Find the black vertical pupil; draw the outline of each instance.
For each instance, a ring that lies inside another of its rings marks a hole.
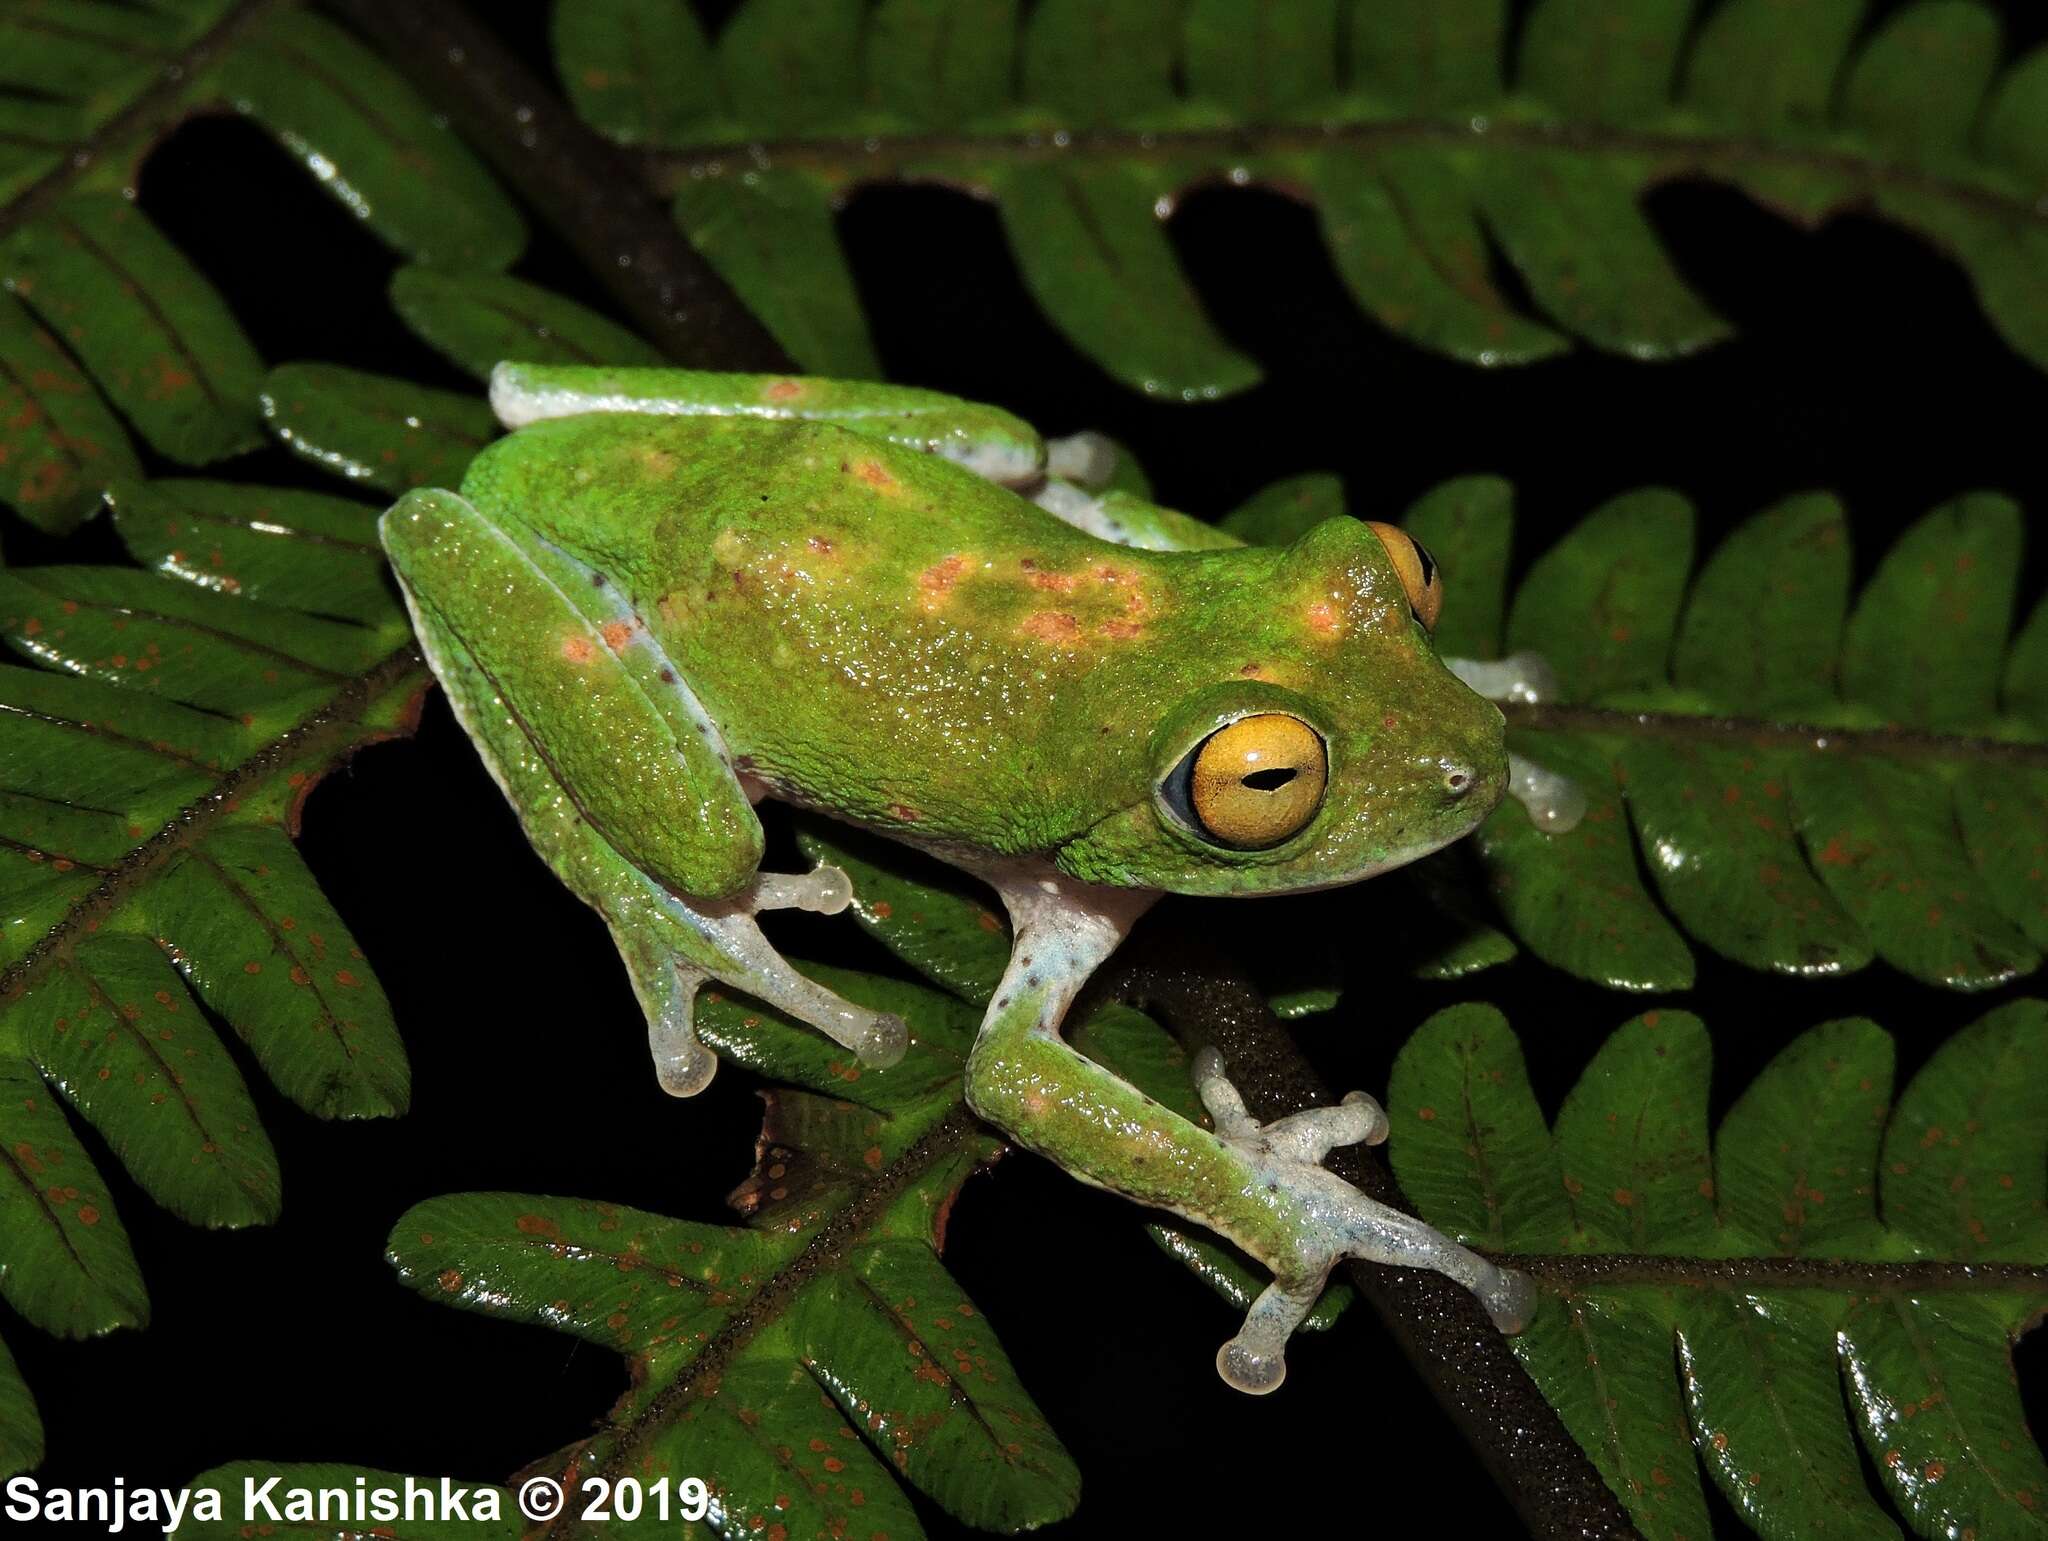
[[[1437,564],[1425,546],[1420,541],[1413,541],[1411,536],[1411,543],[1418,559],[1421,576],[1421,585],[1426,590],[1434,580],[1437,572]]]

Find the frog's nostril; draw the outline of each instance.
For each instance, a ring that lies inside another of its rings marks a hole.
[[[1455,764],[1446,764],[1444,768],[1443,785],[1447,793],[1454,798],[1461,798],[1471,789],[1477,778],[1467,766]]]

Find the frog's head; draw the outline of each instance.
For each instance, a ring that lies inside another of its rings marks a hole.
[[[1433,561],[1417,543],[1393,527],[1334,517],[1281,551],[1225,553],[1258,568],[1222,585],[1212,614],[1198,620],[1189,651],[1204,657],[1211,679],[1173,681],[1174,698],[1154,704],[1144,783],[1122,807],[1061,848],[1057,863],[1075,876],[1183,893],[1242,894],[1294,891],[1349,883],[1416,859],[1470,832],[1498,802],[1508,782],[1502,713],[1449,672],[1430,641],[1443,591]]]

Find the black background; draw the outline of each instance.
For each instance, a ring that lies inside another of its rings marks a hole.
[[[51,1447],[46,1484],[177,1484],[223,1460],[333,1460],[493,1480],[584,1433],[623,1387],[622,1364],[605,1351],[433,1305],[401,1289],[380,1257],[387,1229],[410,1203],[471,1187],[577,1195],[708,1221],[749,1166],[759,1109],[749,1077],[729,1068],[694,1102],[671,1102],[654,1086],[637,1009],[601,925],[546,874],[436,696],[413,743],[371,749],[312,795],[302,849],[386,985],[416,1070],[413,1114],[381,1125],[323,1126],[282,1102],[244,1061],[285,1172],[286,1210],[278,1226],[240,1235],[194,1232],[153,1208],[97,1147],[155,1301],[149,1331],[59,1344],[0,1311],[0,1326],[40,1399]],[[1189,194],[1168,228],[1217,325],[1264,365],[1266,385],[1218,405],[1156,405],[1118,387],[1050,330],[1024,293],[991,208],[940,190],[882,189],[858,194],[840,222],[890,377],[1002,403],[1052,433],[1097,426],[1135,449],[1163,501],[1215,516],[1274,478],[1316,468],[1342,472],[1355,513],[1389,517],[1444,477],[1496,471],[1520,487],[1520,565],[1609,495],[1652,482],[1678,487],[1700,508],[1703,550],[1739,518],[1793,491],[1831,487],[1849,502],[1863,576],[1903,524],[1954,493],[1987,487],[2048,508],[2048,378],[1997,340],[1956,267],[1911,237],[1857,216],[1805,233],[1722,188],[1683,185],[1655,192],[1647,207],[1682,273],[1738,330],[1738,340],[1689,361],[1651,366],[1587,354],[1492,374],[1420,353],[1366,321],[1331,270],[1309,210],[1257,189],[1207,188]],[[1366,1311],[1295,1345],[1284,1390],[1260,1401],[1224,1389],[1210,1362],[1235,1317],[1146,1241],[1129,1205],[1016,1156],[974,1180],[954,1214],[947,1257],[1085,1472],[1082,1510],[1059,1534],[1120,1534],[1127,1520],[1181,1534],[1330,1523],[1514,1533],[1515,1519]],[[460,388],[467,383],[404,331],[380,298],[395,259],[253,128],[218,119],[182,127],[147,163],[142,204],[223,290],[269,360],[326,359]],[[1524,960],[1459,987],[1411,983],[1397,955],[1371,985],[1372,935],[1359,931],[1360,976],[1338,1010],[1301,1026],[1300,1042],[1334,1084],[1383,1091],[1394,1050],[1431,1009],[1476,996],[1511,1008],[1548,1111],[1633,1003]],[[1772,982],[1702,955],[1698,988],[1679,1000],[1716,1028],[1715,1113],[1796,1030],[1865,1011],[1895,1032],[1901,1085],[1945,1036],[1995,1002],[1920,987],[1879,964],[1840,983]],[[1243,950],[1357,915],[1318,900],[1167,902],[1147,921]],[[609,311],[609,302],[544,229],[516,271]],[[109,560],[118,549],[101,526],[59,547],[8,521],[11,560]],[[848,921],[777,927],[793,952],[876,963]],[[545,8],[526,2],[490,8],[522,53],[543,58]],[[332,488],[272,450],[227,474]],[[2048,1364],[2039,1334],[2019,1350],[2023,1384],[2038,1416]],[[2009,32],[2022,45],[2048,36],[2037,7],[2014,7]],[[2048,578],[2036,541],[2020,591],[2030,601]],[[920,1499],[932,1536],[962,1532]],[[1711,1495],[1722,1530],[1742,1529]]]

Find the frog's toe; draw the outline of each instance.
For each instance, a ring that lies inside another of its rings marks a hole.
[[[826,915],[836,915],[846,909],[853,899],[853,885],[844,870],[836,866],[822,865],[805,874],[759,874],[755,879],[750,898],[754,912],[793,908]]]
[[[1238,1338],[1233,1338],[1218,1350],[1216,1365],[1220,1377],[1234,1389],[1252,1395],[1264,1395],[1278,1388],[1285,1378],[1286,1370],[1283,1353],[1265,1351]]]
[[[1248,1394],[1264,1395],[1278,1388],[1286,1376],[1285,1349],[1290,1337],[1318,1299],[1328,1271],[1328,1260],[1287,1285],[1276,1279],[1253,1302],[1237,1335],[1220,1347],[1216,1362],[1219,1375],[1233,1388]]]
[[[702,1091],[714,1077],[718,1065],[716,1055],[701,1042],[694,1029],[694,1004],[702,974],[678,967],[675,971],[675,990],[649,1022],[649,1046],[659,1084],[666,1093],[675,1097],[691,1097]]]
[[[1584,791],[1570,778],[1517,755],[1509,754],[1509,795],[1522,803],[1532,823],[1546,834],[1563,834],[1576,827],[1587,811],[1587,801]]]
[[[1046,474],[1070,481],[1090,490],[1098,490],[1106,486],[1115,474],[1120,454],[1114,442],[1094,431],[1085,431],[1047,441]]]
[[[1537,1301],[1535,1286],[1528,1276],[1515,1270],[1495,1267],[1495,1280],[1484,1284],[1475,1292],[1498,1330],[1509,1336],[1517,1335],[1525,1329],[1534,1313]]]
[[[1337,1106],[1311,1109],[1284,1117],[1265,1127],[1262,1134],[1268,1146],[1276,1155],[1311,1164],[1320,1163],[1331,1149],[1362,1143],[1377,1144],[1385,1141],[1390,1124],[1386,1114],[1374,1098],[1355,1090]]]
[[[870,1068],[887,1069],[901,1062],[907,1052],[909,1037],[907,1025],[903,1018],[892,1013],[876,1013],[860,1039],[849,1045]]]

